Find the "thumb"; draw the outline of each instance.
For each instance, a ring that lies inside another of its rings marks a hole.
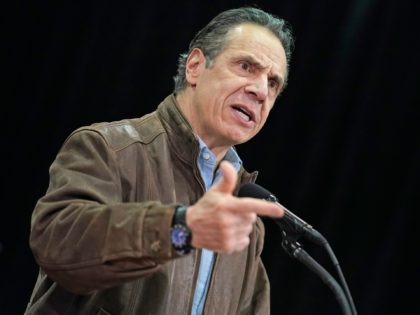
[[[233,194],[232,193],[235,188],[237,180],[237,172],[231,163],[230,163],[226,161],[222,161],[219,167],[222,173],[222,178],[214,187],[215,190],[220,192]]]

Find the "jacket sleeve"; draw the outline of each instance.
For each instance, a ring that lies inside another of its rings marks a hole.
[[[88,293],[95,290],[113,286],[147,275],[158,270],[163,263],[178,256],[172,248],[169,236],[170,227],[175,205],[164,205],[157,201],[151,201],[136,203],[123,203],[122,181],[115,152],[109,149],[104,138],[97,131],[76,131],[65,141],[50,169],[50,181],[48,191],[38,202],[32,215],[31,226],[30,245],[37,262],[49,277],[71,292],[79,294]]]

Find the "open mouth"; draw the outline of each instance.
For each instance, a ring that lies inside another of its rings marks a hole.
[[[245,120],[249,122],[250,121],[255,121],[253,113],[249,111],[245,108],[239,105],[233,105],[232,108],[238,112]]]

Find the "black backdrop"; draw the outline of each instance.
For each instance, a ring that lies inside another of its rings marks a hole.
[[[415,213],[419,208],[419,153],[418,106],[419,50],[418,1],[366,0],[320,1],[280,0],[258,2],[258,6],[284,18],[292,24],[296,38],[296,47],[292,61],[289,86],[277,102],[265,128],[256,138],[238,148],[248,170],[260,169],[259,183],[274,192],[283,204],[313,225],[327,237],[341,264],[360,314],[413,314],[419,312],[418,296],[419,264],[416,255],[419,248]],[[0,236],[0,314],[22,314],[36,278],[37,268],[28,246],[31,212],[36,201],[46,190],[48,183],[48,168],[63,141],[72,130],[82,125],[139,116],[151,111],[172,89],[178,54],[186,49],[189,41],[196,31],[222,10],[254,2],[236,1],[147,2],[139,1],[20,1],[3,8],[4,53],[2,107],[2,186]],[[267,236],[263,257],[272,285],[272,314],[339,314],[340,310],[330,290],[314,274],[282,252],[280,232],[272,222],[266,222]],[[307,251],[334,274],[326,253],[302,240]]]

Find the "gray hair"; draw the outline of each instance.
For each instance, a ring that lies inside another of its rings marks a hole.
[[[286,53],[287,67],[288,69],[293,47],[293,38],[291,28],[285,20],[257,8],[249,7],[242,7],[225,11],[219,14],[214,18],[202,29],[197,33],[190,43],[188,52],[180,54],[178,65],[177,73],[174,77],[175,84],[174,93],[182,92],[188,85],[186,78],[186,62],[188,56],[194,48],[199,48],[204,53],[206,60],[206,67],[210,67],[214,59],[221,51],[224,47],[226,43],[229,31],[240,24],[249,23],[259,25],[268,29],[279,39]],[[286,76],[283,90],[288,80]]]

